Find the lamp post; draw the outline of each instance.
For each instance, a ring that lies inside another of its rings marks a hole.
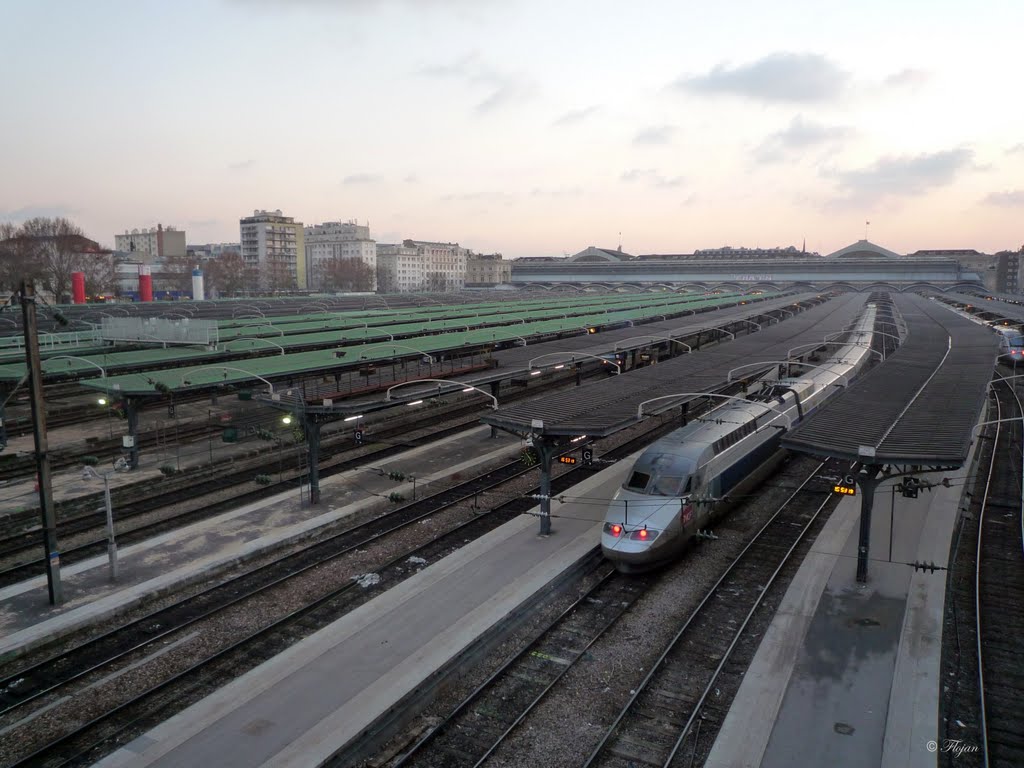
[[[116,581],[118,576],[118,564],[117,549],[114,530],[112,507],[109,485],[109,473],[102,473],[89,466],[84,466],[82,474],[82,480],[97,479],[102,479],[104,484],[104,492],[108,546],[108,555],[111,581]]]

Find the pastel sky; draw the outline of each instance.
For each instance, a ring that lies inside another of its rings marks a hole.
[[[1,126],[0,221],[66,214],[106,246],[125,228],[167,224],[186,229],[190,243],[238,241],[238,219],[256,208],[279,208],[307,224],[340,219],[366,220],[379,243],[402,238],[457,241],[480,252],[502,251],[507,257],[557,255],[598,244],[634,253],[683,252],[718,246],[806,246],[826,254],[864,236],[899,253],[926,248],[1017,249],[1024,241],[1024,109],[1021,56],[1024,4],[1018,0],[774,0],[313,0],[5,0],[0,42],[4,91]]]

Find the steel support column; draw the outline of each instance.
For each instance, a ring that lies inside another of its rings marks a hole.
[[[60,564],[56,533],[56,525],[48,447],[43,381],[39,349],[34,284],[30,279],[21,282],[21,290],[26,359],[31,406],[43,538],[49,600],[51,605],[63,604],[63,594],[60,573]]]
[[[547,536],[551,534],[551,472],[552,460],[556,450],[556,445],[542,438],[535,437],[533,446],[538,457],[541,474],[540,493],[540,501],[541,511],[539,532],[541,536]]]
[[[857,556],[857,565],[856,582],[861,583],[867,582],[870,540],[871,520],[874,496],[880,482],[879,477],[882,467],[878,465],[862,465],[856,479],[861,491],[861,510]]]

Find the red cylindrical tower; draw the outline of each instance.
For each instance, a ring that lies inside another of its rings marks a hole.
[[[83,271],[72,272],[71,276],[72,288],[72,304],[86,304],[85,276]]]
[[[147,265],[139,265],[139,297],[141,302],[152,302],[153,298],[152,277],[150,273],[150,267]]]

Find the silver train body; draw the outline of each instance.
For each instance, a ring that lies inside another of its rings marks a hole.
[[[999,362],[1014,365],[1024,362],[1024,335],[1019,329],[1015,328],[997,326],[993,328],[1000,336],[1000,344],[998,356]]]
[[[842,346],[830,346],[830,356],[800,376],[760,381],[760,391],[746,395],[744,400],[731,400],[649,446],[635,462],[609,505],[601,536],[602,552],[621,571],[642,572],[677,558],[689,540],[763,480],[785,454],[779,446],[783,432],[822,405],[858,372],[868,359],[875,312],[870,304]]]

